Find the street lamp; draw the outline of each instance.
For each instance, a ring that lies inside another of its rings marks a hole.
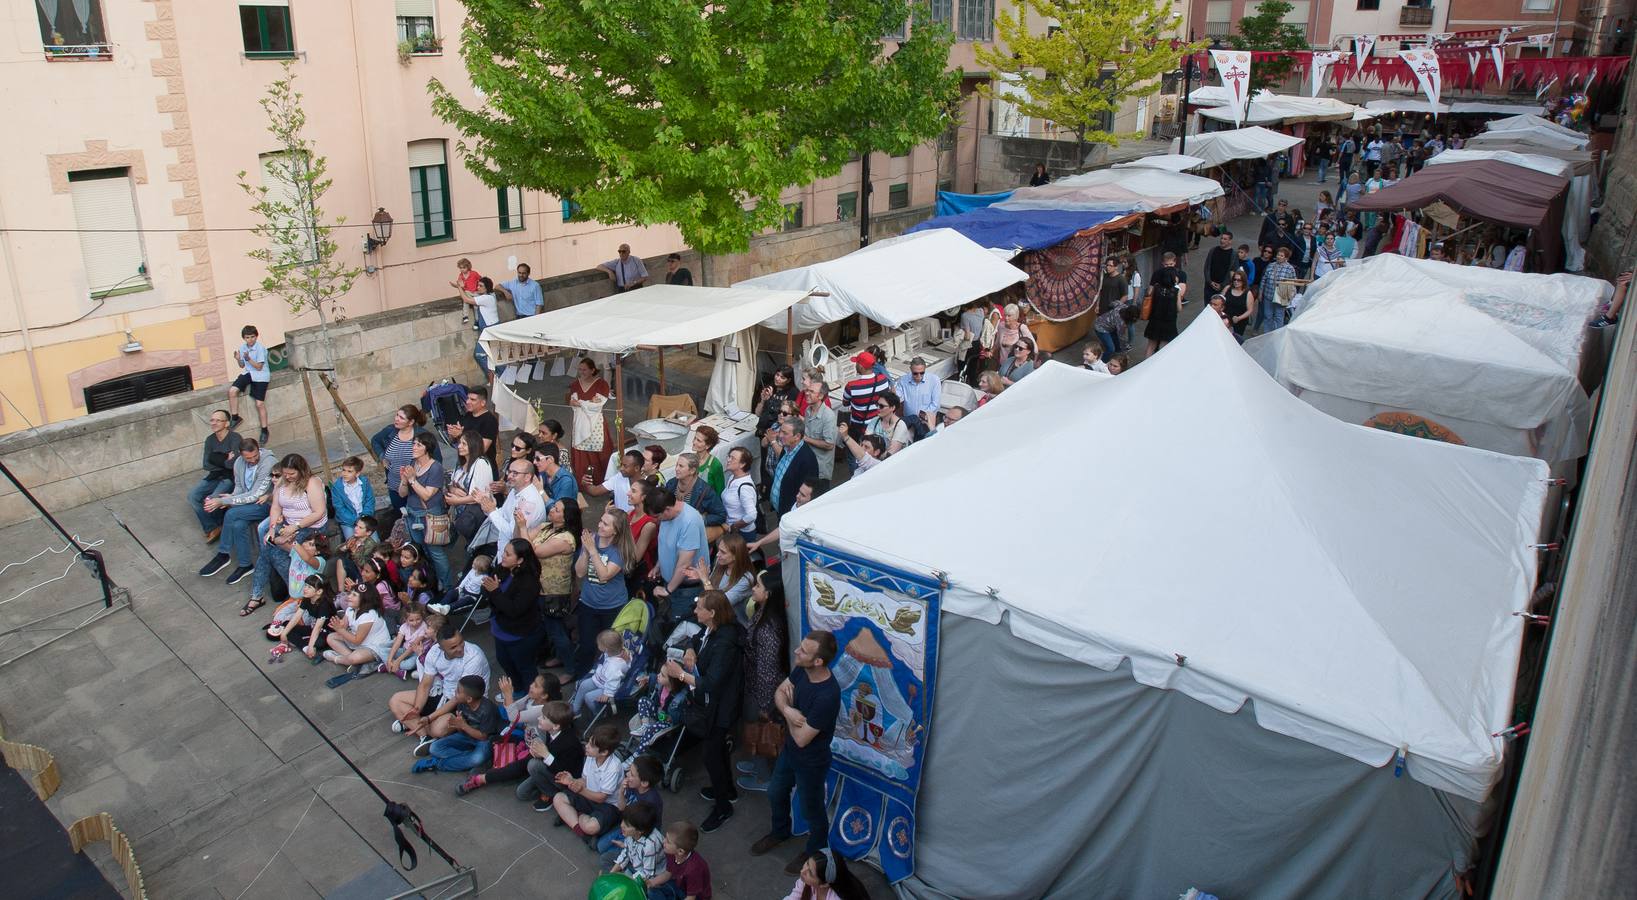
[[[384,246],[390,239],[394,225],[392,216],[383,209],[379,207],[371,221],[371,234],[366,236],[366,252],[372,252],[379,247]]]

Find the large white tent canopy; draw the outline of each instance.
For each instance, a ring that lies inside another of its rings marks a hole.
[[[1458,114],[1522,115],[1542,116],[1546,110],[1538,104],[1517,104],[1474,101],[1459,101],[1451,104],[1451,113]]]
[[[677,346],[714,340],[749,328],[766,318],[777,316],[809,295],[807,289],[716,288],[659,284],[491,326],[483,330],[480,340],[492,360],[501,363],[534,358],[553,348],[619,353],[641,348]]]
[[[1407,776],[1439,790],[1482,801],[1499,778],[1504,742],[1490,735],[1509,726],[1522,623],[1537,569],[1536,536],[1546,492],[1547,466],[1538,460],[1413,439],[1340,422],[1298,401],[1269,378],[1208,315],[1143,365],[1112,379],[1049,363],[941,436],[914,446],[787,516],[781,526],[783,550],[803,539],[945,582],[943,613],[1005,625],[1016,638],[1110,672],[1127,660],[1138,683],[1179,692],[1229,713],[1250,701],[1260,726],[1381,768],[1406,747]],[[973,460],[1006,475],[1013,496],[1046,498],[1010,528],[971,530]],[[1109,423],[1137,423],[1121,437],[1121,454],[1153,477],[1125,477],[1104,466],[1078,464],[1065,450],[1106,445]],[[915,509],[913,527],[882,509]]]
[[[1359,423],[1385,412],[1406,412],[1440,425],[1466,444],[1552,462],[1577,458],[1586,452],[1591,405],[1578,377],[1587,321],[1613,288],[1606,282],[1578,276],[1517,273],[1388,255],[1350,263],[1309,287],[1301,314],[1290,325],[1247,342],[1245,350],[1294,395],[1342,420]]]
[[[1196,156],[1174,153],[1158,154],[1116,164],[1112,168],[1118,169],[1141,168],[1152,168],[1178,172],[1194,169],[1206,164],[1204,160]]]
[[[1426,160],[1425,165],[1436,165],[1483,160],[1495,160],[1550,174],[1562,176],[1566,178],[1571,177],[1574,167],[1569,161],[1552,157],[1508,151],[1453,149],[1442,152]]]
[[[1574,141],[1577,146],[1583,147],[1589,143],[1589,137],[1582,133],[1561,125],[1539,115],[1524,114],[1485,122],[1486,131],[1494,132],[1515,131],[1546,131]]]
[[[1377,114],[1400,113],[1447,113],[1451,111],[1451,105],[1440,103],[1434,104],[1426,100],[1420,100],[1408,98],[1389,98],[1368,101],[1364,105],[1365,109]]]
[[[1187,152],[1205,161],[1205,165],[1216,166],[1232,160],[1263,158],[1283,151],[1302,143],[1303,139],[1258,126],[1191,135],[1187,140]],[[1172,139],[1171,151],[1176,153],[1180,144],[1180,139]]]
[[[794,307],[794,329],[807,332],[826,324],[860,314],[891,328],[979,298],[1027,279],[1025,272],[952,229],[937,228],[882,240],[836,259],[748,279],[737,283],[734,288],[797,293],[821,292],[829,296],[816,296]],[[788,324],[783,307],[759,318],[765,326],[784,332]]]
[[[1121,212],[1151,212],[1193,205],[1224,194],[1223,187],[1212,179],[1158,168],[1134,167],[1100,169],[1068,177],[1044,186],[1017,188],[1008,200],[994,205],[995,209],[1046,209]]]
[[[1264,90],[1252,97],[1240,120],[1248,124],[1274,124],[1352,120],[1357,107],[1331,97],[1306,97],[1295,95],[1278,95]],[[1219,121],[1234,122],[1235,117],[1230,106],[1224,105],[1201,110],[1200,115]]]

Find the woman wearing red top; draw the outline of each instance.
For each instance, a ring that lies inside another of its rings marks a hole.
[[[589,477],[593,483],[600,483],[606,474],[607,466],[614,444],[605,418],[600,411],[592,417],[591,429],[602,428],[601,442],[596,441],[594,434],[581,432],[584,426],[577,422],[571,435],[571,456],[572,470],[576,483],[584,483]],[[613,393],[608,384],[598,373],[596,365],[589,359],[581,358],[577,367],[577,380],[571,384],[567,401],[570,406],[578,408],[581,404],[599,398],[605,401],[612,398]],[[579,447],[589,444],[598,448],[583,450]]]
[[[628,578],[634,588],[647,579],[647,574],[657,565],[657,544],[658,520],[645,512],[644,503],[647,493],[657,487],[645,479],[632,480],[628,496],[633,510],[628,521],[635,555],[639,563],[630,567]]]

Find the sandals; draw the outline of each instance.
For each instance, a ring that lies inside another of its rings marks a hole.
[[[239,612],[239,617],[245,617],[250,615],[260,608],[265,605],[266,601],[259,598],[252,598],[246,602]]]

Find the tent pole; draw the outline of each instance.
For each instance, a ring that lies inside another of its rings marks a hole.
[[[664,394],[666,390],[666,381],[664,359],[664,347],[657,348],[658,360],[657,371],[658,371],[659,393]]]
[[[616,354],[615,359],[615,386],[614,391],[616,403],[615,437],[617,452],[623,453],[624,449],[625,435],[623,424],[623,354]]]
[[[787,324],[786,341],[787,363],[794,364],[794,358],[793,325],[794,319],[793,306],[787,309]]]

